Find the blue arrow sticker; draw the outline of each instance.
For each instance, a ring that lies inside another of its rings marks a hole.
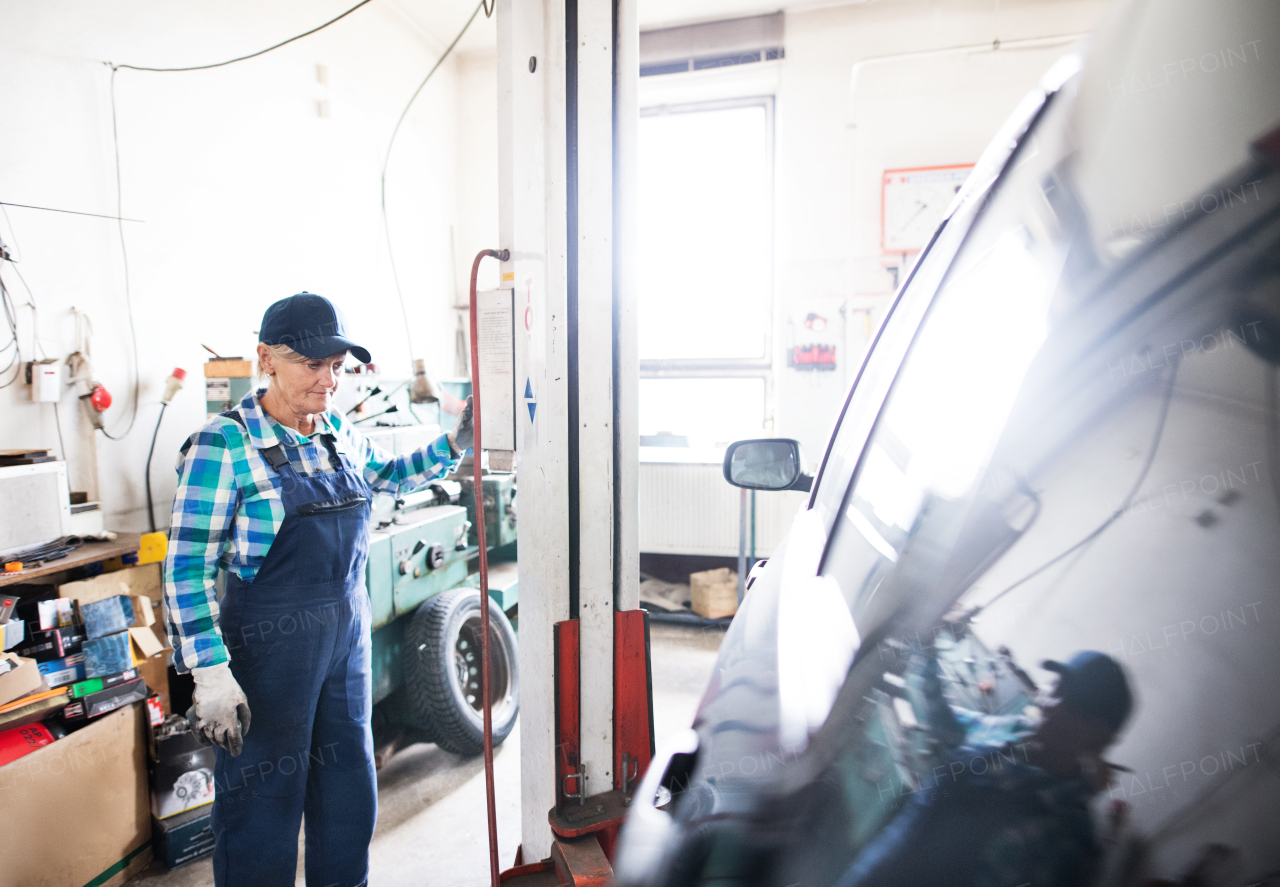
[[[526,381],[526,387],[524,395],[524,399],[533,400],[533,395],[531,387],[531,383],[528,378]]]
[[[533,423],[536,407],[536,403],[530,401],[527,405],[529,410],[530,420]]]

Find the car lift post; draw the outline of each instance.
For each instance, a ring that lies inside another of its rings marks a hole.
[[[522,845],[514,868],[502,874],[503,884],[612,885],[611,860],[622,815],[654,751],[647,622],[638,605],[638,352],[635,315],[634,224],[639,55],[635,0],[497,0],[498,57],[499,241],[511,254],[501,265],[501,285],[515,289],[517,440],[521,506],[520,615]]]

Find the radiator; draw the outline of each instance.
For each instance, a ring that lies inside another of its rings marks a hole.
[[[651,553],[726,556],[737,557],[739,541],[739,489],[724,481],[721,462],[644,461],[643,455],[639,466],[640,552]],[[778,492],[756,492],[756,557],[769,557],[786,534],[796,513],[806,502],[808,494],[794,491]],[[750,554],[750,527],[748,523],[747,546]]]

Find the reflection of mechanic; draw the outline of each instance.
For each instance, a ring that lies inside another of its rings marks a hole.
[[[1061,676],[1053,693],[1039,699],[1042,713],[1038,723],[1022,716],[989,716],[952,708],[944,700],[936,657],[923,670],[922,688],[927,704],[929,729],[945,750],[932,781],[917,791],[906,807],[858,857],[838,887],[912,887],[946,885],[957,887],[1060,887],[1090,883],[1101,856],[1088,808],[1089,799],[1107,783],[1102,751],[1113,742],[1132,709],[1132,697],[1123,670],[1111,656],[1083,650],[1066,663],[1044,662],[1043,667]]]

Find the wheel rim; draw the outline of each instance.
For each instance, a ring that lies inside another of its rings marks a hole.
[[[466,618],[460,628],[455,642],[454,655],[455,674],[462,697],[470,708],[478,715],[482,716],[482,678],[480,669],[481,657],[481,619],[479,613]],[[491,675],[490,698],[494,724],[502,723],[512,702],[511,666],[503,634],[495,619],[490,622],[490,657]]]

